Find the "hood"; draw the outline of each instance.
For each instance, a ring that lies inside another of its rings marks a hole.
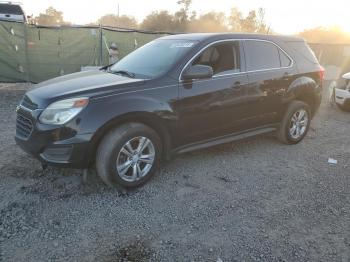
[[[75,73],[51,79],[35,85],[26,94],[31,101],[39,106],[39,108],[43,108],[54,101],[75,96],[89,96],[87,97],[95,96],[101,93],[111,92],[109,93],[124,91],[143,84],[144,80],[125,77],[120,75],[112,74],[104,71],[96,70],[91,71],[87,71]]]

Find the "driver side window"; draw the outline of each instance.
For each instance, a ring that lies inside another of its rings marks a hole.
[[[193,61],[192,65],[204,65],[211,66],[215,75],[221,75],[227,73],[232,73],[241,72],[241,67],[239,49],[239,41],[234,41],[232,42],[225,42],[216,44],[211,46],[206,49]]]

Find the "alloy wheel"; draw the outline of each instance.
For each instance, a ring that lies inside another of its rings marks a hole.
[[[116,165],[118,175],[125,181],[130,182],[134,182],[139,180],[147,175],[151,169],[154,164],[155,158],[155,148],[151,140],[145,137],[142,136],[133,138],[124,144],[118,154]]]
[[[305,133],[307,129],[309,119],[307,111],[303,109],[300,109],[294,113],[291,119],[289,131],[290,136],[294,139],[300,139]]]

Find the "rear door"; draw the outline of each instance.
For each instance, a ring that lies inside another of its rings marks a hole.
[[[295,68],[292,60],[288,54],[273,42],[262,40],[244,40],[244,48],[250,88],[254,89],[257,96],[256,105],[259,113],[257,118],[250,124],[253,126],[259,126],[271,124],[278,122],[283,111],[282,98],[293,80],[293,76],[295,73]]]

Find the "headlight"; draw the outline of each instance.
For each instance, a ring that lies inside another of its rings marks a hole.
[[[49,105],[42,113],[39,118],[39,121],[44,124],[48,124],[59,125],[63,124],[69,121],[77,115],[88,105],[89,99],[87,98],[71,98],[73,99],[68,99],[55,102]]]

